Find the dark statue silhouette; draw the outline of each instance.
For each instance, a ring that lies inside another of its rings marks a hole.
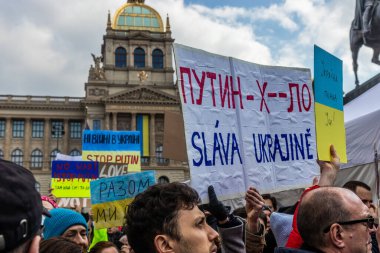
[[[353,66],[355,76],[355,80],[356,88],[359,84],[358,75],[357,73],[358,69],[358,65],[357,60],[359,51],[362,45],[364,45],[373,49],[373,55],[371,61],[376,64],[380,65],[379,57],[380,51],[380,9],[378,0],[356,0],[355,18],[351,24],[350,35],[350,46],[352,54]]]

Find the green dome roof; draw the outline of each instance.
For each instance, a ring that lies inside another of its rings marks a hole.
[[[149,6],[148,6],[143,3],[133,2],[135,3],[127,3],[125,4],[117,10],[114,19],[112,27],[113,29],[122,30],[146,30],[162,32],[164,31],[163,24],[161,17],[158,12]]]

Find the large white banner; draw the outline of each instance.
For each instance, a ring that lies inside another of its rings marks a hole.
[[[263,193],[310,186],[313,177],[319,174],[319,169],[315,162],[317,158],[315,136],[314,101],[310,70],[306,69],[269,66],[264,66],[214,54],[181,45],[175,43],[174,47],[179,89],[184,117],[187,151],[191,175],[191,184],[198,192],[203,200],[207,200],[207,186],[213,185],[219,198],[225,200],[243,197],[249,186],[255,186]]]

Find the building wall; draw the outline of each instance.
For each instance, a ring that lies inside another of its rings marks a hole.
[[[81,123],[81,131],[87,125],[92,129],[96,126],[104,130],[136,130],[136,117],[140,114],[149,115],[150,147],[149,146],[150,156],[142,158],[142,170],[155,169],[157,178],[166,178],[170,181],[183,181],[189,179],[189,171],[187,163],[183,161],[174,161],[161,156],[165,137],[164,133],[165,112],[172,112],[181,113],[178,91],[173,80],[172,45],[174,41],[171,36],[169,23],[160,33],[154,29],[144,29],[136,31],[128,30],[121,31],[112,29],[109,16],[106,33],[103,37],[103,43],[100,57],[93,55],[94,65],[90,66],[88,80],[84,83],[86,97],[17,96],[7,95],[0,95],[0,123],[4,122],[4,136],[0,136],[0,154],[4,159],[17,161],[16,157],[12,157],[12,151],[18,149],[23,152],[22,165],[32,171],[40,185],[41,192],[46,195],[50,187],[51,161],[55,156],[54,152],[57,148],[62,154],[68,154],[75,149],[81,152],[81,138],[70,138],[70,122],[75,121]],[[115,49],[121,46],[127,50],[127,66],[121,68],[115,67]],[[137,46],[145,49],[145,67],[141,68],[134,66],[134,50]],[[43,120],[44,135],[40,138],[32,138],[32,124],[33,120]],[[152,51],[157,48],[163,52],[163,68],[153,69]],[[22,138],[12,137],[13,120],[21,120],[25,122]],[[63,121],[65,133],[62,137],[56,138],[52,135],[52,121]],[[36,148],[42,152],[42,166],[33,169],[31,155]]]

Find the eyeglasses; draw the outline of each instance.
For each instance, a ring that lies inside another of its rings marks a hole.
[[[374,225],[374,217],[370,216],[369,217],[362,219],[348,221],[334,222],[341,225],[350,225],[360,223],[366,223],[366,225],[369,229],[373,229]],[[330,230],[331,226],[335,223],[331,224],[322,231],[325,233],[326,233]]]

